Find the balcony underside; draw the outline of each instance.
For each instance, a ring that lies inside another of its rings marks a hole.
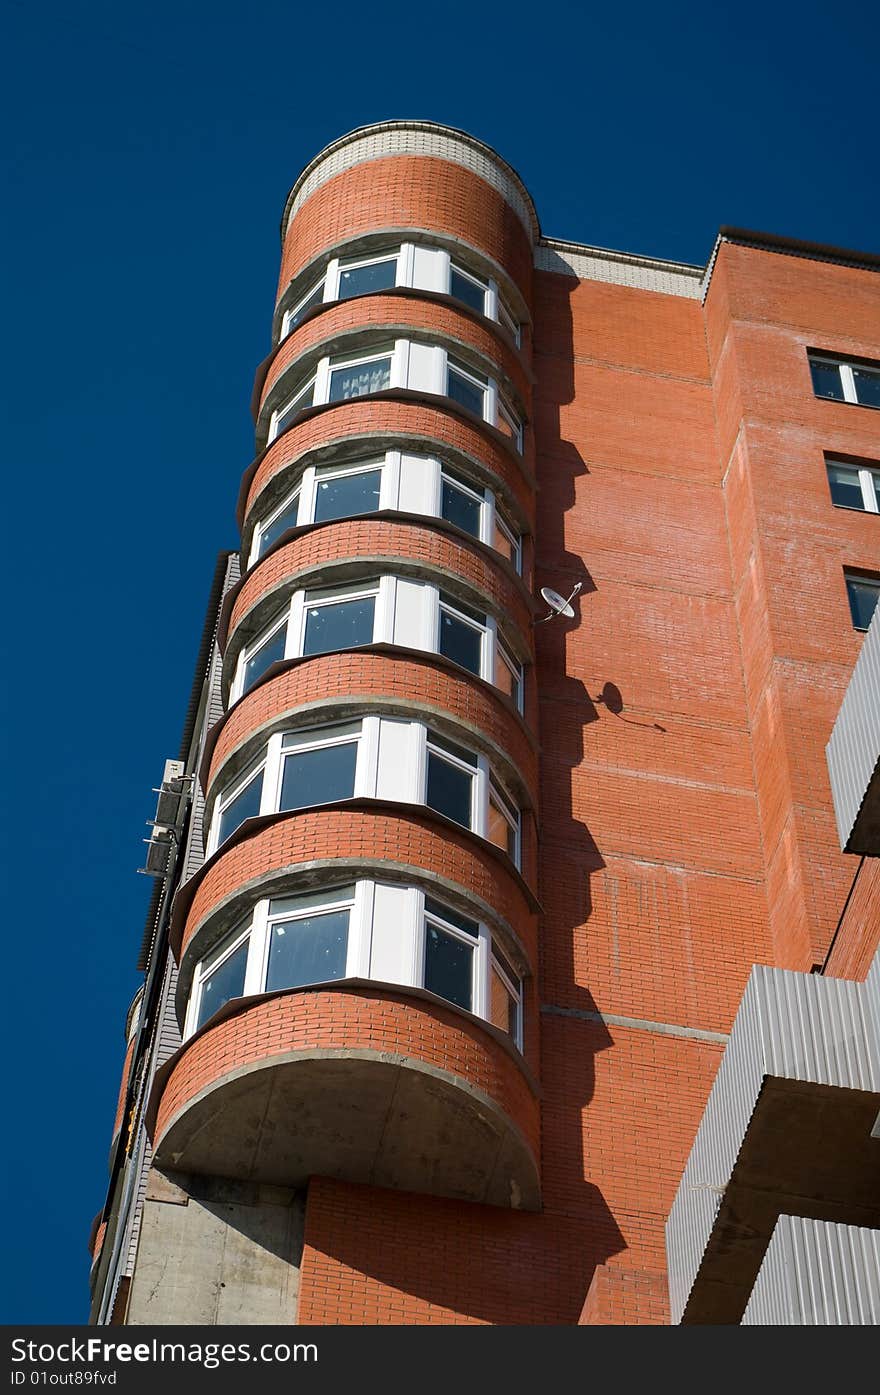
[[[427,1063],[387,1052],[339,1048],[292,1052],[224,1072],[177,1110],[156,1145],[155,1164],[183,1171],[298,1187],[315,1175],[529,1211],[540,1208],[539,1181],[534,1156],[520,1131],[492,1099],[462,1079]]]

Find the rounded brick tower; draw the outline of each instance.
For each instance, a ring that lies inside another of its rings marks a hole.
[[[256,457],[245,473],[240,499],[241,579],[226,596],[220,623],[222,716],[211,726],[201,759],[206,860],[176,892],[169,931],[178,966],[176,1005],[183,1042],[153,1092],[151,1131],[157,1167],[294,1188],[316,1175],[530,1211],[540,1209],[537,1013],[537,756],[531,595],[534,470],[531,397],[531,281],[537,223],[531,200],[514,172],[490,148],[462,133],[427,122],[405,121],[365,127],[333,143],[308,166],[291,191],[282,220],[282,263],[270,354],[258,373],[255,395]]]

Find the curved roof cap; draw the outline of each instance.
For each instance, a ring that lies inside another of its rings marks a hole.
[[[540,237],[540,227],[534,204],[524,184],[514,169],[488,145],[463,131],[431,121],[411,120],[392,120],[359,127],[326,146],[304,169],[288,195],[281,221],[281,237],[285,236],[292,216],[312,193],[335,175],[367,161],[393,155],[424,155],[448,160],[472,171],[500,193],[519,217],[533,243]]]

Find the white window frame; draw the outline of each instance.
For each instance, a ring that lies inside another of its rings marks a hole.
[[[356,745],[355,770],[351,799],[375,795],[377,774],[380,716],[366,716],[350,722],[331,722],[307,728],[292,728],[274,733],[246,769],[219,790],[214,798],[206,847],[207,858],[221,846],[220,827],[223,814],[234,799],[261,770],[263,778],[259,816],[281,812],[281,797],[286,757],[294,754],[346,745]]]
[[[298,506],[292,528],[314,523],[318,487],[323,479],[381,471],[381,482],[377,511],[393,511],[399,507],[402,451],[390,448],[384,455],[306,467],[295,484],[269,512],[257,520],[252,534],[247,566],[252,567],[263,555],[263,538],[268,529],[297,501]],[[407,453],[409,465],[417,458],[424,470],[423,511],[426,517],[442,518],[442,491],[444,479],[463,492],[470,493],[481,506],[479,540],[505,555],[496,545],[496,529],[503,533],[511,549],[513,567],[522,575],[522,550],[521,539],[500,509],[494,491],[471,482],[436,456],[417,456]],[[370,513],[349,516],[368,518]]]
[[[247,917],[219,939],[195,966],[183,1030],[184,1041],[195,1032],[204,980],[246,941],[248,946],[242,996],[249,997],[265,992],[272,928],[277,923],[348,909],[349,916],[345,974],[331,984],[354,978],[370,979],[376,891],[391,884],[361,878],[328,887],[323,891],[262,898]],[[518,974],[514,982],[496,955],[510,961],[506,950],[496,943],[490,928],[475,914],[467,915],[445,904],[442,895],[427,895],[420,887],[400,887],[399,946],[396,977],[376,981],[425,989],[426,924],[429,920],[453,938],[472,948],[471,1015],[502,1032],[521,1053],[522,1049],[523,1014],[523,978]],[[491,1023],[491,976],[493,965],[517,1005],[517,1032],[515,1036]],[[473,923],[473,933],[445,917],[453,914]],[[289,909],[271,909],[273,901],[278,908],[288,903]],[[427,909],[426,901],[438,909]]]
[[[485,318],[497,319],[497,314],[490,314],[490,281],[481,277],[450,257],[449,270],[449,294],[464,304],[469,303],[454,295],[453,286],[453,276],[457,275],[480,289],[483,295],[483,303],[482,310],[478,312]],[[468,308],[475,309],[472,305]]]
[[[844,402],[877,409],[873,403],[863,402],[858,398],[853,369],[858,369],[880,379],[880,363],[855,363],[826,354],[816,353],[808,353],[809,364],[818,363],[834,366],[839,373]],[[816,392],[814,386],[814,395],[824,400],[837,400]]]
[[[394,247],[387,247],[383,250],[346,257],[336,257],[331,259],[327,267],[325,282],[325,301],[340,301],[340,287],[341,277],[344,272],[356,270],[386,262],[395,261],[395,286],[404,284],[400,276],[406,269],[401,256],[401,244]],[[344,299],[358,299],[357,293]],[[374,292],[363,292],[359,294],[371,294]]]
[[[495,318],[511,335],[517,348],[521,347],[522,340],[520,323],[516,318],[499,291],[497,295],[497,312]]]
[[[496,424],[501,429],[499,422],[506,422],[511,432],[511,438],[518,453],[523,454],[523,423],[503,394],[499,392],[497,396],[497,413]]]
[[[516,802],[501,783],[494,775],[489,775],[489,782],[486,809],[486,836],[488,840],[488,826],[490,810],[493,803],[501,814],[513,836],[513,850],[508,846],[502,849],[510,858],[516,868],[520,869],[521,861],[522,812]],[[501,846],[493,843],[497,847]]]
[[[312,373],[304,382],[300,384],[289,398],[271,414],[267,444],[275,440],[288,426],[282,424],[287,416],[293,417],[297,411],[304,410],[316,404],[317,373]],[[310,392],[312,398],[308,401],[304,400]]]
[[[246,666],[250,659],[283,628],[285,628],[285,649],[284,658],[288,658],[290,613],[288,604],[280,613],[276,613],[273,617],[257,634],[253,639],[243,646],[238,656],[235,675],[230,694],[230,701],[234,701],[245,693],[244,682]]]
[[[471,368],[454,356],[445,351],[444,379],[444,393],[455,401],[449,389],[449,374],[455,373],[483,393],[483,404],[482,419],[494,424],[495,420],[497,397],[497,388],[493,379]]]
[[[490,800],[494,799],[514,833],[514,850],[503,849],[510,857],[515,867],[520,868],[522,815],[518,805],[492,770],[486,757],[469,749],[465,743],[449,739],[433,731],[428,725],[416,724],[420,729],[419,786],[415,801],[433,809],[428,803],[428,756],[433,755],[471,776],[471,815],[470,830],[488,841]],[[449,749],[449,744],[459,747],[470,759],[465,759]]]
[[[869,513],[880,513],[880,466],[871,467],[836,458],[826,457],[826,470],[836,469],[845,470],[857,475],[863,501],[863,511]],[[837,508],[852,508],[852,506],[838,504],[832,499],[832,505]],[[829,474],[829,491],[831,483]]]
[[[322,275],[319,279],[312,283],[311,288],[292,306],[284,312],[279,340],[283,340],[297,327],[297,323],[291,323],[307,308],[313,308],[308,304],[314,296],[314,305],[322,303],[326,298],[326,276]],[[323,292],[320,299],[316,296],[319,291]]]
[[[292,413],[311,387],[313,399],[301,408],[328,404],[330,400],[331,377],[334,372],[370,363],[390,357],[389,388],[406,386],[409,355],[409,340],[396,340],[385,345],[350,355],[325,356],[320,359],[313,373],[277,408],[271,413],[267,438],[268,445],[287,427],[280,424],[287,415]],[[341,401],[353,401],[358,399],[352,398]]]

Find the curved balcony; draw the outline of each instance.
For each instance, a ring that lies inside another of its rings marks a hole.
[[[437,454],[465,475],[486,475],[486,483],[497,489],[499,481],[513,504],[511,512],[533,527],[535,483],[515,449],[486,423],[464,418],[450,400],[402,394],[357,398],[313,410],[275,439],[244,473],[236,515],[244,534],[253,510],[278,477],[300,463],[324,464],[337,460],[342,450],[366,456],[392,448]]]
[[[300,1186],[317,1175],[529,1211],[540,1208],[537,1098],[519,1062],[507,1047],[484,1028],[441,1003],[368,985],[346,984],[229,1003],[162,1068],[155,1083],[148,1122],[158,1166],[286,1186]]]

